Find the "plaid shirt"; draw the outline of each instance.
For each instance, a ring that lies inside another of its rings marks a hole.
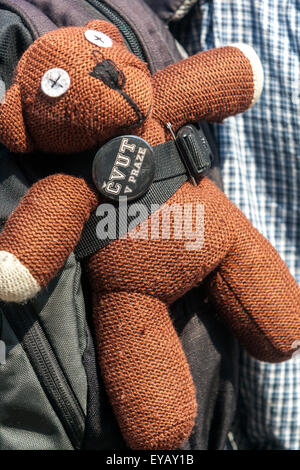
[[[300,0],[284,0],[280,2],[272,0],[199,0],[197,5],[180,25],[180,40],[191,55],[201,49],[217,47],[235,42],[243,42],[252,45],[262,60],[265,76],[265,85],[260,99],[253,108],[242,115],[228,119],[221,125],[215,125],[214,130],[220,151],[225,191],[259,230],[270,240],[289,267],[296,280],[300,283],[300,128],[299,124],[300,108]],[[287,449],[300,450],[300,356],[281,364],[269,364],[257,361],[242,352],[240,375],[240,399],[237,424],[234,437],[238,448]]]

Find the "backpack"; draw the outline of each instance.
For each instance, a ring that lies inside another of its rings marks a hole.
[[[33,300],[24,305],[0,303],[0,450],[122,449],[126,447],[106,395],[101,377],[97,369],[90,315],[91,311],[89,293],[81,272],[80,256],[73,252],[58,276]],[[7,88],[12,82],[15,66],[22,53],[40,35],[61,26],[82,25],[91,19],[100,18],[110,21],[118,27],[132,52],[147,61],[152,73],[182,58],[181,50],[163,22],[142,0],[64,0],[0,0],[0,77]],[[189,292],[173,305],[171,315],[188,360],[197,390],[198,413],[194,430],[181,449],[223,449],[235,410],[237,370],[237,345],[227,327],[217,319],[200,287]],[[27,189],[37,180],[64,167],[63,158],[42,161],[32,154],[21,158],[0,147],[0,229]],[[74,156],[74,172],[88,172],[88,168],[81,169],[84,163]],[[220,181],[218,167],[214,166],[210,176],[216,181]],[[213,147],[207,125],[202,123],[201,127]]]

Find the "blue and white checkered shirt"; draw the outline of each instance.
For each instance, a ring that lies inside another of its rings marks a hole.
[[[199,0],[197,5],[183,22],[180,40],[191,55],[201,49],[217,47],[236,42],[244,42],[253,46],[261,59],[265,75],[265,85],[260,100],[245,114],[228,119],[221,125],[214,125],[215,135],[219,145],[225,192],[242,210],[263,235],[268,238],[288,265],[292,273],[300,285],[300,0],[252,0]],[[235,437],[238,448],[285,449],[300,450],[300,356],[281,364],[269,364],[256,361],[243,352],[241,358],[239,420]]]

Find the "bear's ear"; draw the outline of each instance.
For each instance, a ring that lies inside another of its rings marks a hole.
[[[91,20],[86,24],[85,28],[88,29],[95,30],[103,33],[110,37],[113,41],[123,45],[125,44],[122,36],[120,32],[116,26],[112,24],[107,21],[101,20]]]
[[[0,141],[11,151],[17,153],[26,153],[31,151],[33,146],[26,130],[22,110],[22,104],[21,100],[20,87],[18,83],[14,83],[7,91],[0,105]]]

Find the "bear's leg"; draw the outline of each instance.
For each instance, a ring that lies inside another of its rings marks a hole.
[[[32,186],[7,221],[3,230],[0,235],[0,298],[5,301],[23,302],[35,296],[41,288],[51,280],[61,268],[79,240],[82,229],[91,212],[97,205],[97,198],[84,180],[63,174],[56,174],[39,181]]]
[[[120,291],[107,293],[95,292],[94,297],[94,319],[98,353],[101,370],[107,391],[124,437],[128,445],[134,449],[176,449],[188,438],[192,430],[196,413],[196,401],[194,383],[180,341],[169,317],[167,305],[154,297],[133,292]]]
[[[204,222],[203,243],[197,250],[185,251],[185,256],[179,256],[174,243],[172,249],[174,260],[180,260],[180,275],[188,279],[189,274],[196,272],[198,280],[206,285],[208,295],[217,308],[219,314],[231,328],[250,354],[263,361],[278,362],[290,358],[300,346],[300,289],[287,267],[271,244],[256,230],[239,209],[207,178],[203,178],[197,187],[183,187],[174,195],[173,200],[188,202],[188,197],[196,200],[203,205]],[[171,271],[169,263],[167,273],[171,272],[172,278],[165,276],[168,281],[166,285],[171,286],[172,279],[176,279],[176,271]],[[173,284],[173,290],[180,284],[177,280]],[[199,266],[198,272],[194,270],[195,264]]]
[[[229,324],[241,342],[251,355],[262,361],[271,362],[278,362],[288,359],[296,352],[300,345],[300,289],[287,267],[271,244],[256,230],[246,218],[235,206],[231,205],[228,222],[231,216],[234,238],[228,252],[219,265],[205,280],[211,298],[222,316]]]

